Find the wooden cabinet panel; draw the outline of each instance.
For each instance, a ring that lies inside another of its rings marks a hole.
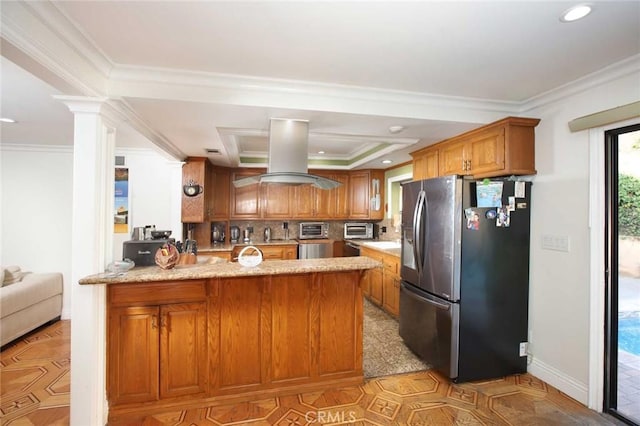
[[[383,309],[395,316],[399,316],[399,302],[400,280],[399,272],[400,266],[400,261],[399,257],[386,253],[385,253],[383,257],[384,270],[383,277]]]
[[[207,349],[206,316],[207,311],[205,302],[197,303],[173,304],[160,307],[160,397],[165,398],[186,395],[193,395],[206,392],[207,374]]]
[[[473,175],[496,171],[504,170],[505,166],[504,138],[505,132],[504,126],[499,128],[489,130],[473,137],[468,142],[468,156],[470,171]]]
[[[295,191],[295,187],[287,184],[281,184],[271,183],[262,186],[262,215],[265,219],[276,218],[290,219],[293,215],[293,210],[292,206],[297,202],[294,198]]]
[[[312,325],[310,320],[318,314],[308,315],[312,310],[311,302],[313,289],[308,282],[309,277],[304,275],[289,275],[272,283],[271,290],[272,313],[271,318],[271,369],[272,381],[284,381],[294,379],[310,378],[312,374],[311,367],[316,353],[313,342],[316,331]]]
[[[345,274],[335,273],[317,275],[320,279],[319,320],[319,334],[318,341],[319,353],[318,372],[319,376],[354,371],[362,371],[362,320],[362,296],[358,285],[345,288],[344,281]],[[359,272],[350,272],[351,280],[358,281]]]
[[[186,185],[191,181],[203,187],[203,191],[197,195],[193,196],[186,196],[181,190],[181,221],[184,223],[201,223],[209,219],[207,214],[209,200],[206,185],[209,169],[209,164],[207,159],[203,157],[193,157],[187,159],[182,169],[182,185]]]
[[[284,260],[297,259],[297,245],[294,244],[290,245],[266,245],[256,244],[255,247],[259,248],[262,253],[264,260]],[[242,245],[238,245],[233,248],[230,257],[232,261],[236,261],[240,251],[246,246]]]
[[[382,263],[383,267],[369,270],[366,276],[367,281],[365,284],[368,294],[365,294],[371,302],[381,307],[394,316],[398,316],[399,312],[399,304],[400,278],[399,274],[400,268],[400,258],[397,256],[374,249],[366,247],[362,247],[360,255],[369,257]]]
[[[428,171],[429,167],[428,162],[438,163],[438,176],[455,174],[464,175],[471,175],[475,178],[535,174],[535,126],[539,123],[539,119],[515,117],[506,118],[446,140],[430,147],[410,154],[414,157],[414,180],[432,177]],[[430,160],[426,159],[426,152],[438,149],[437,157]]]
[[[467,160],[465,155],[466,151],[466,141],[448,144],[439,150],[439,172],[440,176],[444,176],[448,175],[457,174],[463,175],[469,173],[465,170],[466,166],[465,160]]]
[[[159,322],[159,309],[156,305],[149,307],[123,307],[110,309],[108,323],[108,390],[108,397],[111,404],[119,404],[150,401],[158,400],[159,394],[159,334],[158,330]]]
[[[367,271],[364,279],[366,280],[365,284],[367,295],[370,301],[376,305],[381,306],[383,302],[383,268],[375,268]],[[369,257],[383,264],[383,256],[382,252],[366,247],[361,247],[361,256]]]
[[[231,174],[229,169],[224,168],[214,167],[210,174],[209,186],[211,189],[210,205],[209,209],[211,213],[211,220],[228,220],[230,215],[230,196]]]
[[[438,149],[430,147],[411,154],[413,157],[413,180],[418,180],[427,179],[439,176],[439,157]]]
[[[369,187],[370,185],[370,174],[368,170],[366,171],[351,172],[349,178],[349,195],[350,205],[349,218],[354,219],[369,219],[370,195]]]
[[[263,306],[263,279],[240,278],[220,280],[218,302],[215,306],[214,310],[219,313],[216,345],[220,348],[217,365],[219,380],[216,386],[225,389],[243,387],[250,385],[258,385],[264,381],[263,371],[264,357],[271,355],[260,350],[266,346],[262,340],[262,330],[267,328],[263,321],[269,321]]]
[[[350,192],[349,194],[350,176],[346,173],[331,173],[330,178],[342,183],[342,185],[329,191],[324,192],[329,192],[327,216],[322,216],[329,218],[348,218],[350,213]],[[322,207],[320,207],[320,211],[324,211]]]
[[[231,219],[253,219],[260,218],[261,213],[260,208],[260,188],[259,184],[253,184],[242,187],[236,187],[231,183],[231,195],[230,199]],[[258,171],[236,171],[231,176],[232,182],[239,179],[260,174]]]
[[[213,252],[199,252],[198,257],[204,257],[206,258],[215,257],[223,259],[227,261],[231,261],[231,251],[217,251]]]
[[[316,215],[316,206],[321,204],[317,198],[320,197],[327,191],[319,190],[310,185],[297,185],[294,190],[294,194],[292,199],[293,207],[293,213],[292,217],[298,219],[314,218]]]

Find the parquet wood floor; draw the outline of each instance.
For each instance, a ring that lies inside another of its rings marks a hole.
[[[321,424],[330,425],[553,425],[613,425],[619,422],[588,409],[551,386],[528,374],[510,376],[496,380],[462,384],[453,384],[436,372],[430,370],[371,379],[359,386],[271,398],[255,401],[152,414],[147,416],[112,419],[109,426],[134,425],[281,425],[296,426]],[[65,425],[69,423],[69,321],[60,321],[26,337],[3,351],[0,358],[0,374],[2,395],[0,423],[4,425]]]

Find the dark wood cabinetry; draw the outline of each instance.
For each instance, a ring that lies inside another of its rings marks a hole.
[[[182,173],[182,186],[192,183],[202,186],[202,191],[194,196],[188,196],[182,191],[181,206],[181,217],[183,223],[201,223],[210,220],[209,213],[209,207],[211,191],[207,184],[211,170],[208,159],[201,157],[189,158],[183,166]]]

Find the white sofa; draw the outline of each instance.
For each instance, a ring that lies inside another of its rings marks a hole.
[[[2,267],[2,277],[0,291],[0,346],[4,346],[8,343],[34,329],[54,319],[59,319],[62,309],[63,277],[61,273],[27,273],[20,271],[20,267]]]

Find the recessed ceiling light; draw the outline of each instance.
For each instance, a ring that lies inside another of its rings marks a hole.
[[[382,160],[382,163],[385,164],[389,164],[393,161],[391,160],[385,159],[387,160]]]
[[[323,150],[319,151],[318,150],[318,154],[325,154],[325,151],[321,151]]]
[[[393,125],[388,128],[388,131],[393,134],[399,133],[399,132],[403,131],[405,127],[400,125]]]
[[[592,11],[592,7],[587,4],[577,5],[572,7],[568,9],[561,15],[560,20],[562,22],[572,22],[580,19],[585,17]]]
[[[2,117],[4,118],[0,118],[0,122],[11,123],[16,123],[16,120],[9,118],[8,118]]]

